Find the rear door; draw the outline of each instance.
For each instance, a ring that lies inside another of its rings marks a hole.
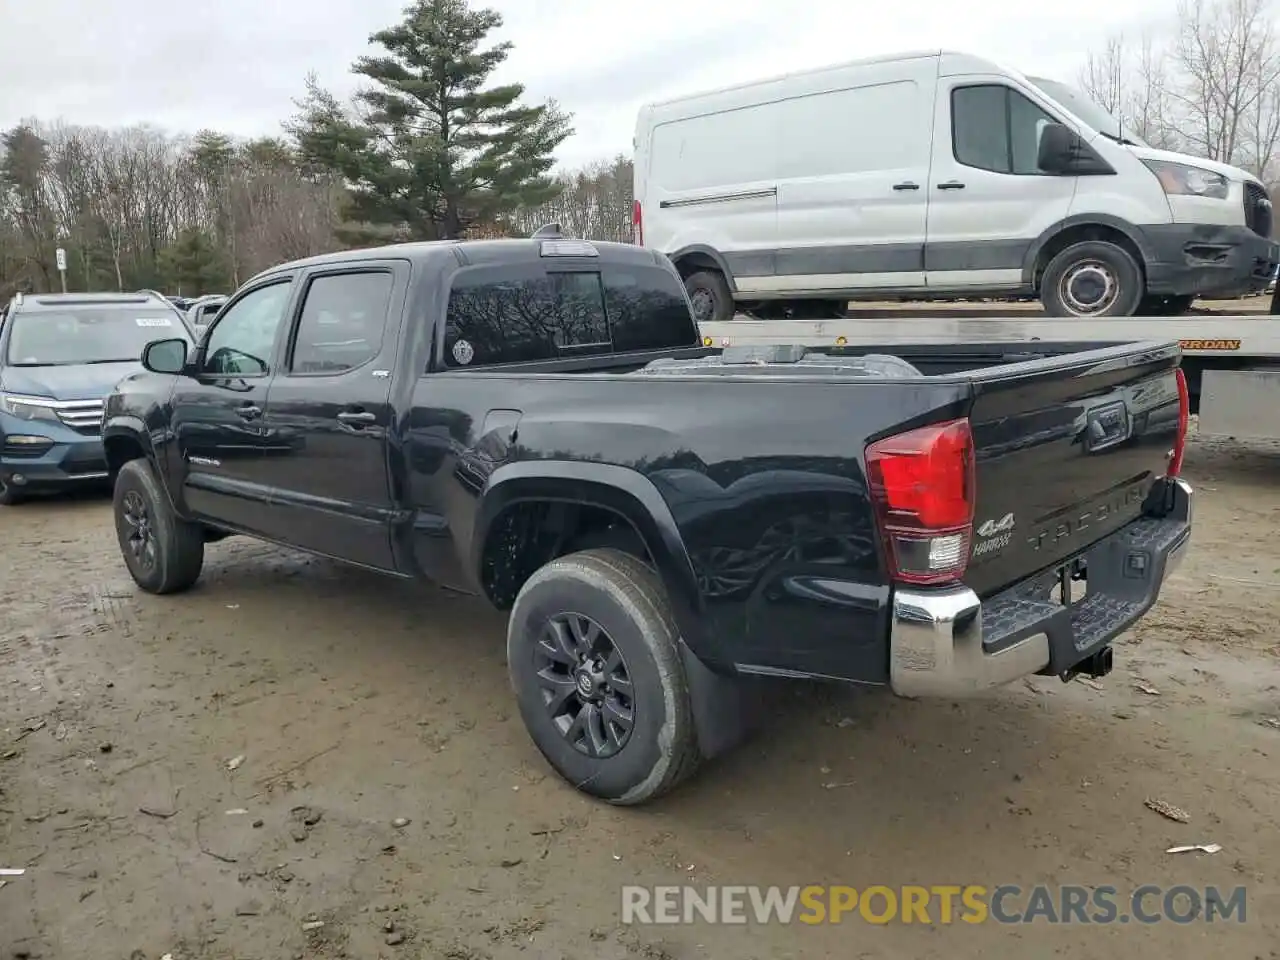
[[[1043,173],[1037,165],[1039,133],[1047,122],[1062,122],[1000,76],[941,76],[937,90],[931,167],[928,179],[928,224],[924,263],[927,285],[932,288],[1015,288],[1023,283],[1023,264],[1035,239],[1069,213],[1079,178]]]
[[[363,261],[312,270],[301,278],[300,302],[284,359],[274,381],[263,418],[266,466],[273,488],[270,536],[281,541],[381,569],[392,569],[390,526],[393,513],[389,480],[388,437],[392,425],[391,382],[409,271],[406,261]]]
[[[1043,360],[992,369],[991,375],[978,375],[970,418],[975,439],[977,497],[971,558],[964,581],[984,597],[1032,574],[1055,567],[1139,516],[1154,480],[1165,474],[1178,423],[1177,348],[1149,345],[1147,349],[1124,346],[1071,355],[1046,370]]]

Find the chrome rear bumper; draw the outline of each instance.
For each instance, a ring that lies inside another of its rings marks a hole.
[[[1057,578],[1034,577],[984,601],[965,585],[936,589],[896,589],[893,596],[890,641],[890,686],[896,694],[913,697],[964,697],[1037,673],[1062,673],[1092,656],[1140,618],[1155,603],[1164,580],[1180,566],[1191,538],[1192,487],[1181,479],[1170,480],[1171,512],[1160,518],[1142,517],[1091,547],[1084,557],[1088,572],[1088,591],[1084,599],[1068,608],[1049,601],[1047,593]],[[1142,576],[1134,576],[1136,557],[1141,557]]]

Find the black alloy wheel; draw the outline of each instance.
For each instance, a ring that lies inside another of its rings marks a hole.
[[[606,759],[618,753],[628,742],[635,724],[635,703],[632,681],[623,656],[601,626],[586,616],[566,612],[548,619],[534,652],[536,671],[544,706],[554,725],[575,750],[593,759]]]
[[[157,565],[157,546],[153,520],[150,511],[141,494],[135,490],[129,490],[123,497],[120,514],[121,520],[125,528],[123,538],[126,548],[132,556],[140,571],[153,572]]]

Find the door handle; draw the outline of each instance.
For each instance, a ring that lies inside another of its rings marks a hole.
[[[245,404],[237,408],[236,412],[242,419],[251,420],[256,419],[261,416],[262,411],[260,407],[252,404]]]
[[[965,188],[965,183],[953,180],[937,184],[937,188],[940,190],[957,190]]]
[[[365,411],[345,411],[337,414],[337,419],[346,424],[354,426],[358,426],[375,423],[377,418],[373,412]]]
[[[892,189],[896,191],[914,191],[919,189],[919,184],[910,181],[899,183],[894,185]]]

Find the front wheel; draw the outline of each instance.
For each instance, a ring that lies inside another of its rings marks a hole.
[[[13,506],[23,502],[24,498],[21,494],[16,491],[12,484],[0,478],[0,506]]]
[[[1131,316],[1137,311],[1144,292],[1144,281],[1138,264],[1124,248],[1106,241],[1084,241],[1070,246],[1058,253],[1048,264],[1041,279],[1040,297],[1045,312],[1052,316],[1089,318]]]
[[[584,792],[618,805],[639,805],[668,791],[693,772],[700,760],[687,681],[677,645],[678,632],[658,576],[639,559],[614,549],[591,549],[556,559],[539,569],[523,586],[513,606],[508,631],[508,668],[522,718],[535,745],[561,777]]]
[[[150,463],[143,458],[124,463],[116,479],[113,500],[113,509],[118,542],[128,570],[139,587],[150,593],[163,594],[183,591],[192,586],[199,577],[203,563],[204,543],[201,527],[177,517]]]

